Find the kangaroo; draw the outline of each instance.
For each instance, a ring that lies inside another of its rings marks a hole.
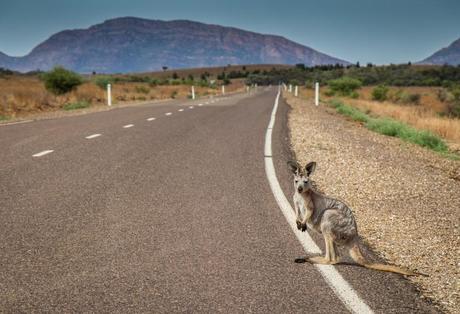
[[[338,200],[324,195],[316,190],[310,177],[315,170],[316,166],[316,162],[309,162],[303,170],[296,161],[289,161],[288,165],[294,176],[294,182],[295,192],[293,198],[295,207],[297,228],[303,232],[306,231],[307,227],[323,235],[326,249],[325,256],[316,256],[309,258],[309,262],[321,264],[336,264],[340,261],[336,245],[340,245],[345,247],[354,261],[358,264],[367,268],[377,270],[397,273],[410,276],[418,275],[420,274],[394,266],[384,264],[372,263],[364,257],[359,246],[359,239],[356,221],[352,211],[346,204]]]

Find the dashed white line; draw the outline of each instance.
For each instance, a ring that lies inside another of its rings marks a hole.
[[[147,118],[146,120],[149,121],[153,121],[157,118],[153,117],[149,117],[151,118]]]
[[[200,104],[197,105],[200,106],[200,107],[204,105],[200,103]],[[207,103],[206,102],[206,104],[207,104]]]
[[[181,112],[185,110],[184,109],[180,109],[177,111]]]
[[[265,169],[269,184],[274,195],[277,203],[291,228],[307,253],[321,253],[320,249],[312,239],[308,233],[303,233],[295,228],[295,215],[291,205],[282,190],[276,175],[272,154],[272,133],[276,117],[280,93],[278,92],[272,112],[270,121],[266,131],[264,155],[265,165]],[[314,264],[325,280],[335,293],[349,310],[354,313],[373,313],[372,309],[362,300],[356,292],[332,265],[322,265]]]
[[[195,107],[193,106],[189,106],[190,109],[193,109]]]
[[[53,152],[55,150],[46,150],[41,152],[40,152],[33,155],[31,156],[36,157],[40,157],[48,154]]]
[[[101,134],[94,134],[84,137],[87,139],[91,139],[101,136]]]
[[[127,124],[129,125],[124,125],[123,128],[130,128],[134,126],[133,124]]]
[[[173,114],[170,112],[165,113],[166,116],[169,116]]]

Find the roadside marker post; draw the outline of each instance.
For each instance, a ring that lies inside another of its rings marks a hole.
[[[295,89],[295,97],[298,97],[298,87],[296,84]]]
[[[225,95],[225,85],[222,85],[222,95]]]
[[[107,84],[107,96],[108,106],[112,106],[112,101],[111,88],[111,84]]]
[[[191,88],[192,96],[193,101],[195,98],[195,93],[194,86],[192,86]]]
[[[247,93],[249,93],[250,89],[249,85],[248,87],[247,85],[246,88]]]
[[[318,106],[319,104],[319,84],[317,81],[315,84],[315,105]]]
[[[292,93],[292,84],[289,84],[289,91],[288,89],[289,93]]]

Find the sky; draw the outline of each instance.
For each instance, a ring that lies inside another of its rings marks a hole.
[[[422,60],[441,48],[460,38],[460,0],[291,0],[232,0],[228,1],[210,0],[127,0],[0,0],[0,51],[13,56],[21,56],[27,54],[37,45],[55,33],[67,29],[85,28],[112,18],[127,16],[166,20],[183,19],[235,27],[260,33],[280,35],[324,53],[352,62],[381,64],[414,62]]]

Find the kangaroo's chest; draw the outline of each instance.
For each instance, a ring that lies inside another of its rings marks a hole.
[[[308,198],[306,199],[300,195],[301,194],[296,193],[295,198],[298,207],[302,216],[306,218],[307,224],[310,229],[313,229],[320,232],[320,229],[315,226],[312,221],[312,217],[315,209],[314,208],[313,202],[309,199]]]

